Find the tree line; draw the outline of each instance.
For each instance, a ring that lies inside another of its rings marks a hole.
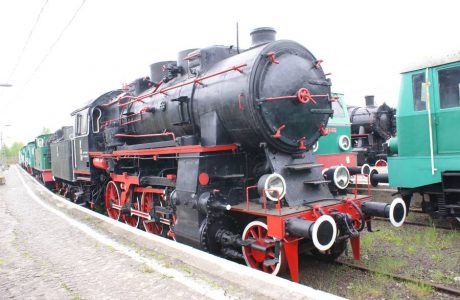
[[[6,161],[11,162],[16,162],[18,158],[18,155],[20,150],[24,145],[23,143],[19,142],[14,142],[9,148],[7,145],[3,145],[3,146],[0,151],[2,158],[5,158]]]

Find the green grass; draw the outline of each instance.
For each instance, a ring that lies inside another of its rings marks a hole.
[[[386,256],[385,256],[376,260],[371,264],[371,268],[380,273],[388,274],[389,273],[394,273],[400,270],[404,267],[407,266],[407,262],[403,259],[399,259],[393,258]]]
[[[435,253],[430,256],[431,260],[435,261],[433,262],[438,262],[438,263],[443,261],[444,256],[440,253]]]
[[[80,300],[81,298],[82,297],[69,286],[66,283],[62,283],[61,286],[65,289],[67,290],[70,295],[72,300]]]
[[[4,264],[5,264],[5,260],[1,258],[0,259],[0,266]]]
[[[442,272],[438,270],[436,270],[432,272],[431,277],[435,282],[447,284],[451,284],[452,282],[452,278],[448,276],[447,276]]]
[[[145,265],[144,266],[142,270],[142,272],[147,273],[152,273],[156,271],[151,267],[146,265]]]
[[[361,236],[360,243],[361,249],[364,251],[370,251],[373,247],[374,242],[375,238],[374,234],[365,234]]]
[[[417,248],[413,245],[409,245],[406,250],[409,255],[413,255],[417,253]]]
[[[403,245],[404,242],[402,237],[398,234],[398,230],[393,229],[395,228],[388,229],[390,228],[385,228],[381,230],[374,233],[373,235],[375,235],[375,240],[379,239],[380,240],[384,241],[399,247]]]
[[[419,299],[424,299],[428,297],[433,291],[433,288],[430,286],[422,284],[408,283],[406,283],[406,286],[409,291],[415,296]]]
[[[371,284],[370,283],[370,282],[365,281],[367,282],[355,282],[351,284],[350,285],[350,289],[347,298],[361,300],[361,299],[378,298],[383,298],[384,295],[383,286]]]

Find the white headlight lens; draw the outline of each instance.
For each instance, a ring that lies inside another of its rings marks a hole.
[[[334,184],[335,184],[337,188],[342,189],[340,190],[346,189],[349,184],[350,179],[350,175],[348,170],[347,168],[343,166],[340,166],[335,169],[333,177]]]
[[[285,180],[280,174],[275,173],[271,174],[266,177],[264,185],[265,195],[269,200],[274,201],[278,201],[278,196],[280,200],[281,199],[285,196],[286,190],[286,185]]]
[[[351,146],[351,142],[349,137],[345,135],[341,135],[339,139],[339,145],[340,149],[344,150],[345,151],[349,150]]]

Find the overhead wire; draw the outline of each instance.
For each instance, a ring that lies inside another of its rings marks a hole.
[[[79,7],[77,8],[69,21],[62,30],[57,38],[50,47],[47,52],[44,56],[31,75],[27,81],[25,85],[26,86],[27,86],[40,69],[41,67],[48,58],[54,49],[54,48],[58,43],[64,34],[70,26],[75,19],[82,8],[86,2],[86,0],[83,0]]]
[[[30,41],[32,36],[35,31],[40,20],[42,14],[45,8],[48,3],[48,0],[45,0],[39,12],[31,29],[19,56],[8,78],[8,82],[10,82],[14,75],[24,55],[26,49],[29,44]]]

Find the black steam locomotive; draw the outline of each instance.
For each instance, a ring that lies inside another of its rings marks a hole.
[[[387,152],[384,145],[388,139],[396,135],[396,109],[392,108],[385,103],[377,107],[374,102],[374,96],[365,96],[366,106],[362,107],[348,106],[348,110],[351,124],[351,132],[353,152],[357,152],[358,156],[357,160],[359,165],[367,164],[372,165],[381,163],[386,166]]]
[[[75,124],[72,134],[66,127],[57,133],[51,146],[53,174],[60,192],[78,203],[105,210],[110,217],[159,235],[232,259],[243,260],[251,267],[276,275],[286,263],[293,280],[298,281],[298,254],[309,251],[326,258],[334,258],[341,254],[350,239],[355,258],[359,259],[359,233],[374,215],[390,218],[394,226],[401,226],[405,217],[405,203],[396,199],[392,204],[372,203],[369,196],[333,196],[310,149],[325,131],[328,119],[333,112],[331,108],[330,80],[326,77],[318,60],[303,46],[293,41],[275,39],[275,31],[270,28],[259,28],[252,32],[252,47],[244,51],[234,47],[218,46],[180,51],[177,61],[164,61],[151,64],[151,76],[139,79],[119,90],[107,92],[74,112]],[[330,179],[339,182],[348,180],[348,174],[338,167],[331,172]]]

